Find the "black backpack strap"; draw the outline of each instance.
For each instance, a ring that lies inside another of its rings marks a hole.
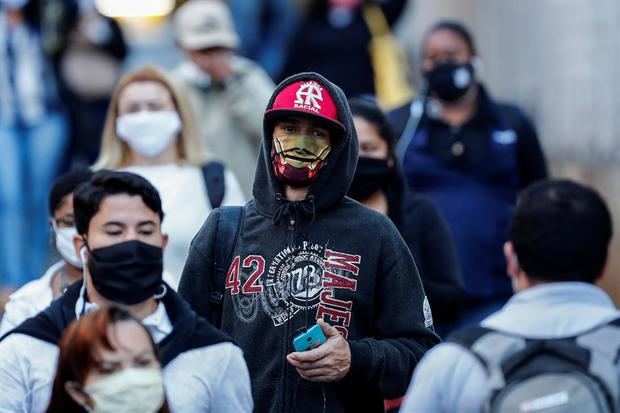
[[[209,298],[209,321],[217,327],[221,326],[225,286],[225,280],[235,246],[238,239],[244,216],[244,207],[230,206],[219,208],[219,219],[215,242],[214,263],[214,270],[212,274],[213,278],[211,284],[212,287]]]
[[[202,168],[202,172],[208,196],[212,209],[220,207],[223,201],[225,194],[225,177],[224,173],[225,169],[223,164],[219,162],[213,161],[205,164]]]

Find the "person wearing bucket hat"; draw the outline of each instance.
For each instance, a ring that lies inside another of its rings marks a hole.
[[[185,87],[194,111],[199,114],[201,135],[206,157],[226,163],[239,179],[246,196],[250,195],[251,191],[253,168],[259,148],[262,125],[261,112],[257,109],[265,106],[275,86],[269,77],[256,63],[235,54],[234,50],[239,44],[239,37],[235,29],[228,5],[223,0],[190,0],[178,9],[174,17],[174,25],[176,41],[187,57],[173,72],[174,77]]]
[[[343,92],[324,77],[315,73],[301,73],[286,79],[276,88],[264,114],[264,134],[255,175],[253,200],[237,210],[219,208],[213,211],[193,242],[178,290],[195,310],[230,334],[243,350],[250,371],[256,412],[383,412],[383,400],[403,396],[417,360],[439,340],[433,331],[431,311],[412,257],[404,241],[386,216],[370,209],[345,196],[357,166],[358,144],[350,110]],[[298,343],[307,337],[323,343],[306,351]]]

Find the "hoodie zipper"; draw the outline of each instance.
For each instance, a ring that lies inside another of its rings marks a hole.
[[[282,359],[282,375],[284,382],[283,390],[281,400],[282,400],[280,412],[291,411],[286,407],[290,404],[288,388],[289,380],[288,382],[287,372],[288,368],[286,359],[288,346],[289,346],[290,329],[291,323],[294,330],[294,321],[291,317],[287,320],[283,342],[284,340]],[[289,247],[294,248],[295,246],[295,235],[297,223],[296,220],[297,217],[295,213],[295,217],[288,216],[287,227],[287,243]],[[288,299],[286,312],[290,312],[290,295]],[[290,294],[290,281],[288,284],[289,292]]]

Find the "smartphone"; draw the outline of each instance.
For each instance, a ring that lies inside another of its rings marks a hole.
[[[325,343],[327,339],[321,329],[320,325],[316,324],[305,332],[301,334],[294,338],[293,343],[296,352],[301,352],[306,351],[313,348]]]

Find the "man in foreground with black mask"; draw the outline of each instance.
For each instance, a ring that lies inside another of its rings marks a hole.
[[[41,413],[47,408],[58,355],[57,341],[69,323],[91,309],[116,305],[123,307],[143,322],[158,345],[164,371],[164,383],[169,403],[174,412],[251,412],[253,407],[248,373],[241,350],[230,342],[229,338],[196,315],[189,307],[162,279],[162,254],[168,237],[160,231],[163,213],[158,192],[148,181],[134,174],[123,172],[99,171],[91,181],[78,187],[73,198],[78,235],[74,239],[74,245],[84,263],[84,283],[73,284],[62,297],[37,316],[25,322],[0,340],[0,411]]]

